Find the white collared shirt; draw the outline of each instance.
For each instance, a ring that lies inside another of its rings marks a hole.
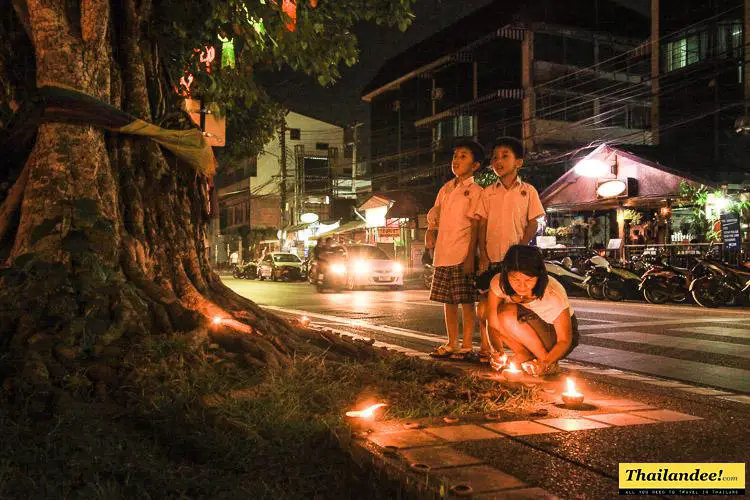
[[[548,279],[548,284],[543,294],[542,298],[537,298],[527,303],[520,304],[525,308],[531,310],[536,314],[545,322],[552,325],[559,315],[567,308],[570,312],[571,317],[574,312],[564,288],[556,279],[550,276]],[[500,281],[502,274],[498,274],[490,281],[490,290],[504,302],[510,302],[510,296],[504,291]]]
[[[451,180],[440,189],[433,207],[428,213],[428,229],[438,229],[438,236],[435,248],[433,266],[452,266],[462,264],[470,252],[472,221],[479,219],[478,210],[481,203],[483,189],[473,182],[473,177],[469,177],[460,183],[457,178]]]
[[[476,215],[487,220],[486,248],[490,262],[501,262],[510,247],[517,244],[529,244],[520,241],[529,222],[546,214],[537,191],[532,185],[521,181],[519,176],[509,189],[499,181],[485,188],[483,192],[482,200]]]

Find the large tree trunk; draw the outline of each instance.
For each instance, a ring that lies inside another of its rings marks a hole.
[[[26,367],[25,378],[39,384],[48,382],[48,365],[64,358],[69,363],[95,363],[116,345],[126,349],[135,336],[184,331],[203,340],[209,333],[231,334],[262,363],[278,364],[295,338],[295,329],[226,288],[210,267],[207,255],[208,198],[206,179],[147,139],[110,134],[98,128],[49,122],[40,126],[34,146],[12,191],[0,207],[0,214],[17,217],[17,223],[7,224],[4,241],[11,243],[9,258],[0,285],[0,349]],[[163,110],[165,87],[155,44],[145,36],[150,14],[150,0],[80,0],[13,0],[16,13],[23,22],[34,47],[37,85],[66,87],[89,94],[150,122]],[[210,324],[215,315],[227,319],[220,325]],[[22,202],[14,215],[14,200]]]

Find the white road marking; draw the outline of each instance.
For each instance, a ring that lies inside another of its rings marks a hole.
[[[619,331],[615,332],[611,332],[592,334],[587,336],[638,344],[645,344],[696,351],[710,352],[716,354],[746,358],[750,358],[750,346],[734,344],[734,343],[697,339],[686,337],[680,337],[629,331]]]
[[[325,320],[342,325],[351,325],[359,327],[411,338],[442,344],[447,340],[442,336],[426,335],[420,332],[403,328],[372,324],[359,319],[355,319],[345,318],[300,310],[271,306],[263,306],[264,308],[292,314],[305,315],[311,318],[316,318]]]
[[[687,322],[698,323],[731,322],[736,322],[747,321],[747,318],[725,318],[687,318],[668,320],[646,321],[640,322],[620,323],[621,326],[627,328],[645,326],[654,326],[677,325],[683,324]],[[608,324],[602,325],[583,325],[579,326],[579,331],[600,330],[613,328],[615,326]]]
[[[725,327],[710,326],[706,327],[681,328],[671,330],[673,331],[704,334],[708,335],[741,338],[750,338],[750,329],[745,329],[731,328]]]

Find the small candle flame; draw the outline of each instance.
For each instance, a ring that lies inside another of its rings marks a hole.
[[[521,371],[515,366],[516,365],[512,362],[510,362],[508,368],[506,368],[507,371],[513,373],[517,373]]]
[[[302,316],[300,319],[300,321],[302,325],[306,325],[310,323],[310,321],[309,317],[305,316]]]
[[[354,410],[346,412],[346,416],[350,417],[369,418],[373,416],[375,410],[382,407],[387,405],[383,403],[379,403],[371,406],[363,410]]]
[[[577,392],[574,381],[571,377],[566,378],[567,390],[565,394],[571,396],[578,396],[581,394]]]
[[[212,321],[214,323],[212,324],[218,325],[222,323],[222,318],[219,316],[215,316]]]

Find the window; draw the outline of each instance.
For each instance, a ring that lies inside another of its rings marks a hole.
[[[244,168],[245,177],[257,177],[257,157],[251,157],[247,159]]]
[[[301,140],[301,130],[298,128],[291,128],[290,130],[289,128],[290,135],[290,139],[293,140]]]
[[[297,263],[301,262],[298,256],[288,253],[282,253],[280,254],[274,254],[272,259],[276,262],[291,263]]]
[[[317,144],[316,142],[316,149],[319,150],[328,150],[329,146],[329,144],[327,143],[322,143],[318,142]]]
[[[693,34],[684,38],[668,42],[665,49],[666,69],[667,72],[674,71],[696,63],[701,60],[707,58],[708,40],[708,32]]]
[[[467,115],[461,115],[438,123],[437,132],[437,140],[450,139],[457,137],[469,137],[474,135],[473,127],[474,117]]]

